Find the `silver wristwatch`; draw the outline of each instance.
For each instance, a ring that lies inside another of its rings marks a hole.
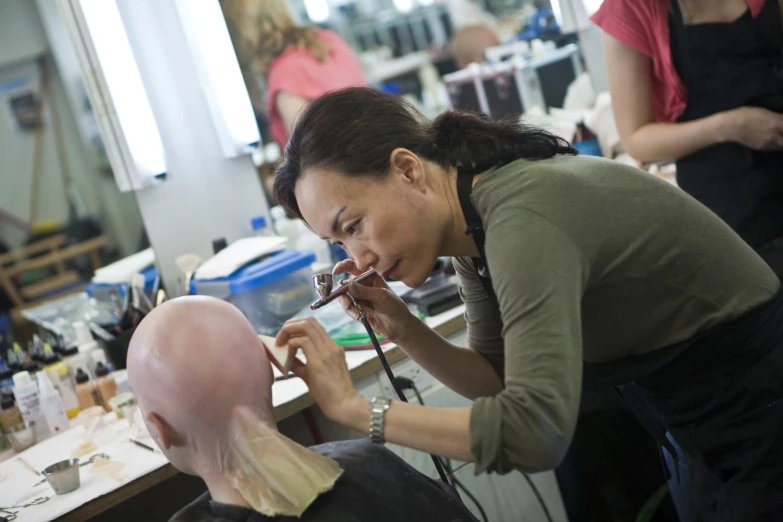
[[[389,399],[382,397],[373,397],[370,402],[371,407],[371,411],[369,435],[372,441],[376,443],[384,443],[384,420],[386,411],[389,409],[391,402]]]

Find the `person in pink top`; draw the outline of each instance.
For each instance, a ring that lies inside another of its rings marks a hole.
[[[676,160],[678,185],[718,215],[761,255],[779,276],[783,276],[783,86],[783,0],[605,0],[592,20],[604,31],[604,48],[615,117],[622,143],[635,159],[645,162]]]
[[[353,49],[334,32],[310,26],[297,26],[284,0],[222,0],[222,5],[251,97],[256,109],[268,118],[272,137],[284,149],[296,115],[310,101],[328,92],[348,87],[367,85],[363,71]]]

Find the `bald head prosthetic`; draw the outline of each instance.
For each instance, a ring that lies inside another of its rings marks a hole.
[[[201,476],[209,483],[208,477],[223,479],[253,508],[268,516],[300,516],[318,495],[331,489],[342,472],[337,463],[290,440],[277,431],[271,394],[273,375],[266,353],[253,328],[239,310],[229,304],[214,298],[191,296],[169,301],[154,309],[139,325],[130,343],[127,363],[129,378],[150,433],[175,467],[184,472]]]

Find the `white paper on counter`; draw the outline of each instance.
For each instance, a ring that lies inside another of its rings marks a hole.
[[[243,238],[236,241],[203,263],[196,272],[196,279],[207,280],[228,276],[251,261],[267,254],[280,250],[288,241],[286,237],[272,236],[262,236],[258,237]]]
[[[92,282],[104,284],[118,284],[129,283],[133,274],[141,272],[151,266],[155,263],[155,254],[151,247],[95,271]]]
[[[42,504],[18,510],[16,522],[41,522],[53,520],[97,498],[107,494],[167,464],[167,459],[159,452],[152,452],[130,442],[131,428],[126,419],[110,423],[108,430],[114,430],[114,440],[80,459],[87,460],[96,453],[105,453],[113,460],[125,464],[120,473],[125,477],[120,483],[104,473],[90,473],[91,465],[80,468],[81,485],[79,489],[64,495],[56,495],[46,482],[35,488],[31,487],[43,478],[34,474],[20,463],[18,457],[22,457],[36,469],[41,470],[54,463],[71,458],[71,451],[84,441],[84,429],[81,425],[44,441],[0,464],[0,507],[22,504],[45,495],[50,499]],[[154,448],[156,443],[147,436],[141,441]],[[106,419],[117,418],[113,413],[106,415]]]

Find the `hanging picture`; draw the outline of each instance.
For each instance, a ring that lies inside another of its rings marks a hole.
[[[33,85],[28,79],[20,77],[0,84],[0,92],[4,97],[13,128],[23,131],[33,131],[41,126],[40,93],[37,85]]]

